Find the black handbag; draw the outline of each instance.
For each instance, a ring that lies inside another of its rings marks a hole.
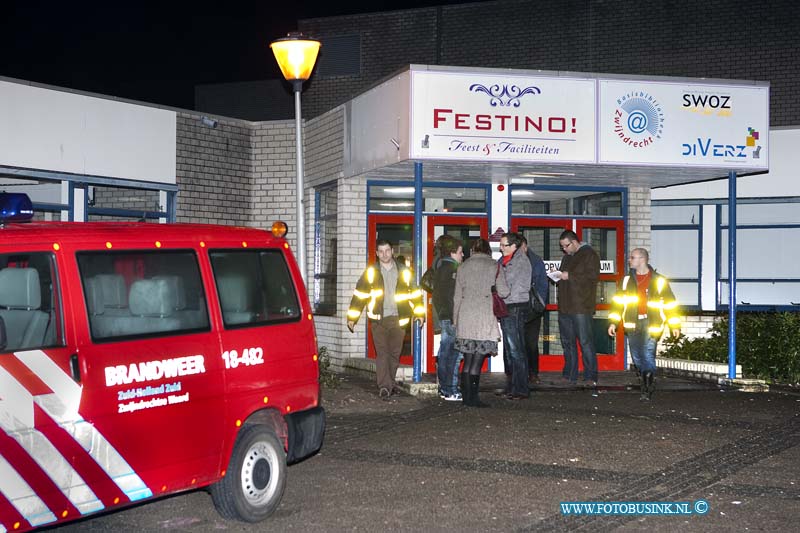
[[[543,298],[540,297],[534,286],[531,286],[530,292],[530,296],[529,300],[531,308],[531,318],[533,319],[541,317],[544,313],[546,308]]]

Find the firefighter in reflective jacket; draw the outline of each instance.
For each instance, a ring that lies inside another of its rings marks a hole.
[[[649,264],[649,254],[644,248],[636,248],[631,251],[629,258],[630,272],[623,279],[618,291],[613,298],[609,319],[611,323],[608,329],[608,334],[615,337],[617,325],[622,323],[628,342],[630,353],[640,378],[641,390],[641,400],[650,400],[654,389],[655,357],[657,344],[666,329],[671,330],[674,337],[680,336],[680,322],[678,304],[667,279],[655,271]]]
[[[421,290],[413,284],[412,271],[403,264],[395,260],[391,243],[384,240],[378,240],[376,250],[378,263],[369,265],[358,280],[347,314],[348,327],[352,332],[365,307],[367,316],[372,325],[372,338],[376,354],[376,377],[379,395],[383,399],[388,399],[391,395],[399,393],[400,389],[395,381],[407,325],[414,319],[424,323],[425,313]]]

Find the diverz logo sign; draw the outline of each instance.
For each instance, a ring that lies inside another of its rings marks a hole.
[[[739,145],[712,143],[712,138],[697,138],[696,141],[682,144],[682,155],[696,157],[709,157],[729,159],[730,158],[747,158],[746,145]]]

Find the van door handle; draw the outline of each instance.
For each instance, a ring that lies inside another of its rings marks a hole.
[[[81,377],[78,356],[77,354],[72,354],[70,357],[70,368],[73,380],[77,383],[81,383]]]

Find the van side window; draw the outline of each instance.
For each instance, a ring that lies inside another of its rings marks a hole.
[[[0,254],[0,327],[5,333],[0,335],[0,351],[13,351],[63,346],[63,319],[54,254],[44,252]]]
[[[231,251],[211,250],[209,254],[219,296],[224,325],[228,328],[295,320],[300,318],[300,308],[294,286],[283,253],[279,250],[261,250]]]
[[[92,338],[96,341],[119,340],[123,338],[204,331],[210,330],[206,301],[196,255],[191,251],[128,251],[122,252],[81,252],[77,256]]]

